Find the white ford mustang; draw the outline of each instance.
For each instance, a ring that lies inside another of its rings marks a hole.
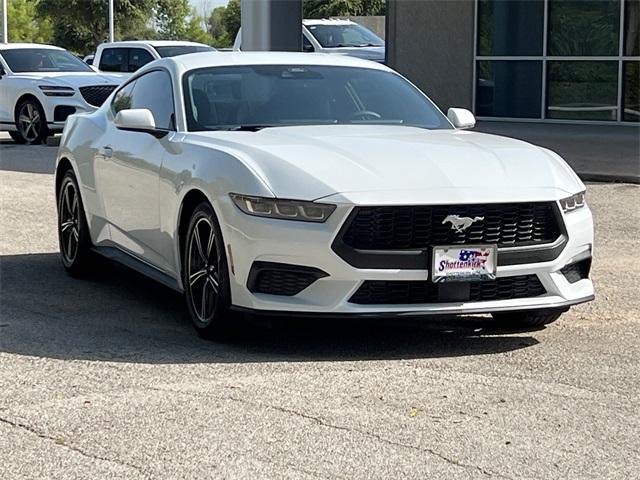
[[[142,68],[94,113],[72,115],[67,121],[58,155],[56,175],[60,243],[63,265],[74,276],[89,272],[96,253],[115,259],[183,293],[197,331],[206,336],[224,331],[232,321],[231,311],[325,315],[409,315],[490,313],[499,320],[526,326],[550,323],[572,305],[591,300],[594,293],[589,276],[593,242],[592,216],[584,200],[584,184],[557,154],[526,142],[463,130],[475,122],[467,110],[451,109],[447,119],[418,88],[384,65],[348,57],[286,53],[199,53],[155,61]]]

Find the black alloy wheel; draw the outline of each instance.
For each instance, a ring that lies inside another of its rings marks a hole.
[[[37,100],[33,99],[26,99],[20,103],[17,109],[16,120],[17,136],[11,135],[18,143],[35,144],[39,144],[43,142],[49,133],[48,131],[46,119],[43,109]]]
[[[89,273],[94,255],[91,251],[91,243],[88,225],[86,221],[78,184],[72,170],[68,170],[61,181],[58,193],[58,233],[61,258],[64,267],[71,275],[80,276]]]
[[[226,256],[221,232],[214,211],[208,203],[202,203],[194,211],[188,228],[183,255],[183,281],[188,308],[196,331],[205,338],[215,338],[230,332],[231,322],[229,280]]]

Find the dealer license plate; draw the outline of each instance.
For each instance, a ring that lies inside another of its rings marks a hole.
[[[465,245],[463,246],[437,246],[433,248],[432,281],[437,283],[441,282],[489,280],[496,278],[497,253],[497,247],[494,245]]]

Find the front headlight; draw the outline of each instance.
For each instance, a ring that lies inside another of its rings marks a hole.
[[[583,191],[560,200],[560,204],[562,208],[564,213],[571,212],[583,207],[586,205],[585,195],[586,191]]]
[[[257,197],[231,193],[230,197],[238,208],[248,215],[278,219],[321,223],[326,221],[336,208],[336,205],[294,200],[285,200],[274,198]]]
[[[46,96],[73,96],[75,92],[74,88],[63,86],[56,86],[40,85],[39,88]]]

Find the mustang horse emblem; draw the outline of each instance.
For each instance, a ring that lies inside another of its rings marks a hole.
[[[469,228],[474,222],[484,220],[484,217],[476,217],[472,218],[468,217],[461,217],[457,215],[449,215],[443,220],[442,224],[449,222],[451,223],[451,228],[457,231],[457,233],[461,233],[465,230]]]

